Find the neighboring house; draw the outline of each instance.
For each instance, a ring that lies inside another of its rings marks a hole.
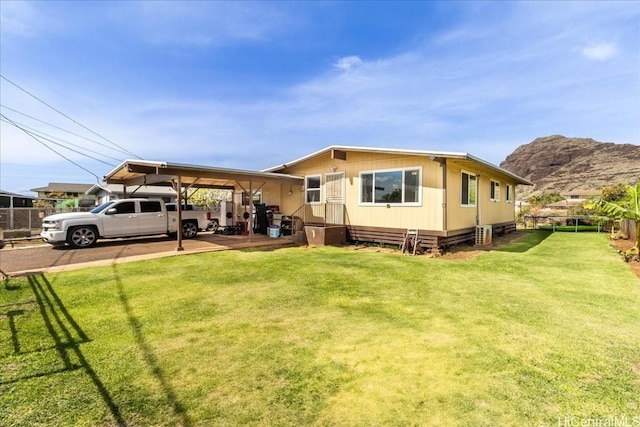
[[[37,198],[4,191],[0,190],[0,208],[29,208],[33,207],[33,201],[38,199]]]
[[[598,196],[602,193],[598,190],[569,190],[560,194],[566,199],[545,205],[545,208],[554,209],[561,209],[568,210],[572,208],[580,206],[586,201],[594,196]]]
[[[126,189],[126,197],[136,197],[154,199],[161,199],[168,203],[176,201],[176,193],[171,187],[157,186],[128,186]],[[97,205],[113,200],[125,198],[125,192],[122,185],[114,184],[109,184],[97,185],[92,186],[86,191],[86,195],[95,199]]]
[[[39,199],[78,199],[79,205],[93,205],[96,200],[92,197],[86,197],[85,192],[91,188],[93,184],[62,183],[50,183],[45,187],[36,188],[29,190],[37,193]]]
[[[464,153],[340,146],[332,146],[301,158],[263,171],[304,177],[304,187],[284,186],[276,192],[281,196],[278,202],[281,212],[301,217],[305,224],[337,224],[346,226],[348,240],[398,244],[408,229],[418,229],[424,247],[440,247],[475,239],[478,226],[491,227],[494,233],[515,231],[515,186],[533,184],[529,181],[478,158]],[[262,193],[268,193],[270,188],[264,187]]]
[[[12,230],[15,228],[31,228],[32,218],[31,212],[33,207],[33,203],[37,198],[8,192],[0,190],[0,231],[4,238],[8,237],[8,230]]]
[[[568,202],[579,204],[591,198],[596,196],[600,196],[601,190],[591,189],[589,190],[575,190],[567,191],[560,194],[565,198],[565,200]]]

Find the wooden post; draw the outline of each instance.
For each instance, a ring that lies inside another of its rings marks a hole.
[[[176,191],[177,195],[177,244],[176,251],[183,251],[184,249],[182,245],[182,203],[181,180],[181,176],[177,176],[177,187]],[[168,213],[167,216],[168,219]]]
[[[249,182],[249,196],[250,200],[249,207],[249,218],[247,219],[248,233],[249,238],[248,239],[249,242],[252,242],[253,228],[253,213],[254,209],[253,196],[252,179]],[[256,218],[257,216],[257,211],[256,213]]]

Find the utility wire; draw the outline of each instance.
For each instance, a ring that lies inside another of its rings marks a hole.
[[[81,150],[95,154],[109,159],[114,160],[119,163],[122,162],[122,159],[115,158],[79,145],[65,140],[30,127],[24,124],[19,122],[13,121],[13,123],[8,122],[5,118],[0,118],[1,121],[8,123],[12,125],[16,124],[27,130],[29,130],[31,134],[39,136],[41,138],[51,142],[62,147],[91,158],[107,165],[114,166],[114,165],[93,157],[87,155],[82,152],[73,150],[66,145],[69,145],[75,147]],[[55,142],[54,139],[58,141],[60,142]]]
[[[135,154],[121,146],[113,142],[85,126],[77,121],[49,104],[31,93],[14,82],[4,76],[0,74],[0,77],[6,81],[27,94],[50,108],[57,112],[63,116],[68,119],[102,139],[106,141],[137,158],[142,159],[141,157]]]
[[[0,107],[11,111],[26,117],[54,128],[96,144],[108,149],[124,154],[133,154],[126,151],[121,150],[92,139],[86,137],[63,128],[47,122],[27,114],[20,111],[14,109],[3,104],[0,104]]]
[[[24,132],[29,136],[34,139],[39,143],[43,145],[47,148],[52,151],[59,156],[73,164],[83,170],[87,172],[95,177],[98,184],[100,183],[100,178],[95,174],[89,170],[77,163],[60,153],[41,141],[35,136],[28,131],[24,129],[7,117],[4,114],[0,113],[0,117],[5,119],[5,120]]]

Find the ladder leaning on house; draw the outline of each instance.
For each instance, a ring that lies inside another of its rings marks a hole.
[[[403,236],[403,241],[401,245],[401,250],[402,254],[412,254],[410,255],[422,254],[421,241],[419,238],[419,234],[418,229],[407,229],[407,232]]]

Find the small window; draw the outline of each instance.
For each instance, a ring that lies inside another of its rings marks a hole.
[[[476,206],[477,183],[477,179],[475,175],[467,172],[462,172],[461,175],[462,180],[461,187],[461,206]]]
[[[116,209],[116,214],[128,214],[135,213],[135,202],[131,201],[129,202],[124,202],[120,203],[113,207]]]
[[[507,203],[511,203],[513,199],[512,191],[512,185],[508,184],[506,184],[506,193],[505,198]]]
[[[306,203],[320,203],[321,199],[321,175],[314,175],[312,176],[306,176],[305,183]]]
[[[140,204],[141,212],[143,213],[162,212],[161,202],[157,201],[141,201]]]
[[[493,201],[499,201],[500,199],[500,183],[496,181],[492,180],[490,182],[490,200]]]

